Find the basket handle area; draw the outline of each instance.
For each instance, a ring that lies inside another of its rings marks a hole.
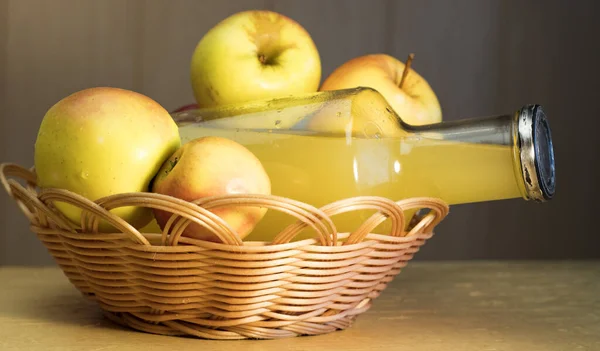
[[[399,201],[398,204],[405,210],[417,210],[426,209],[431,210],[427,214],[420,218],[414,226],[405,236],[410,236],[420,232],[430,232],[449,214],[449,208],[448,204],[438,198],[424,197],[416,197]]]
[[[27,169],[18,165],[10,163],[2,163],[0,166],[0,181],[8,195],[13,198],[22,212],[32,224],[44,227],[56,227],[71,232],[75,231],[73,224],[69,221],[48,208],[38,197],[36,180],[36,176],[33,168]],[[18,183],[20,179],[24,184]]]
[[[358,196],[337,201],[324,206],[320,209],[331,222],[331,217],[339,214],[361,210],[374,210],[378,211],[369,218],[360,226],[352,232],[344,242],[344,245],[350,245],[362,242],[371,231],[386,220],[390,219],[392,223],[390,235],[398,237],[403,236],[410,236],[422,232],[426,232],[430,231],[446,217],[449,212],[449,208],[447,204],[440,199],[424,197],[422,198],[412,198],[395,202],[387,198],[376,196]],[[419,218],[416,225],[407,233],[404,231],[405,223],[405,218],[404,211],[413,209],[428,209],[432,211],[422,218]],[[276,236],[273,243],[285,243],[291,241],[296,234],[306,227],[305,223],[298,222],[291,225]]]
[[[167,224],[162,232],[162,238],[161,242],[163,245],[176,246],[179,238],[183,232],[187,224],[193,222],[204,227],[209,230],[219,238],[223,244],[240,246],[244,244],[239,237],[229,225],[221,218],[208,210],[190,202],[166,195],[148,192],[124,193],[109,196],[96,200],[98,204],[110,210],[120,207],[135,206],[140,206],[167,211],[173,213]],[[183,226],[179,223],[173,224],[179,219]]]
[[[298,201],[272,195],[241,194],[206,197],[194,202],[190,202],[166,195],[148,192],[122,193],[108,196],[92,201],[80,195],[65,189],[44,189],[36,191],[36,177],[34,172],[17,165],[4,163],[0,165],[0,180],[8,194],[14,198],[31,223],[46,227],[48,223],[39,219],[49,218],[62,229],[72,232],[76,231],[76,226],[63,216],[54,206],[54,202],[68,203],[81,209],[80,229],[84,232],[97,232],[100,220],[105,221],[120,231],[129,235],[135,242],[145,245],[151,245],[147,238],[131,225],[110,211],[120,207],[137,206],[168,211],[173,214],[163,229],[161,241],[163,245],[176,246],[185,228],[192,222],[205,227],[218,237],[222,243],[227,245],[242,246],[243,242],[231,227],[220,217],[209,210],[215,208],[234,205],[258,206],[281,211],[296,217],[302,223],[314,229],[322,245],[332,246],[337,242],[337,231],[330,218],[319,209]],[[19,178],[29,184],[27,189],[17,181],[9,178]]]
[[[344,242],[344,245],[356,244],[364,240],[368,234],[380,224],[388,219],[392,221],[391,236],[408,236],[431,231],[449,213],[448,205],[440,199],[427,197],[407,199],[395,202],[387,198],[375,196],[360,196],[345,199],[317,208],[305,203],[291,199],[274,195],[246,194],[232,194],[206,197],[192,201],[186,201],[171,196],[149,192],[134,192],[111,195],[92,201],[80,195],[65,189],[43,189],[38,192],[36,182],[36,176],[33,169],[28,170],[15,164],[5,163],[0,165],[0,180],[8,194],[13,197],[32,224],[44,227],[58,227],[63,230],[74,232],[79,229],[85,232],[97,232],[101,220],[105,221],[140,244],[150,246],[150,241],[129,223],[110,211],[117,208],[130,206],[152,208],[173,213],[162,230],[161,245],[176,246],[187,226],[193,223],[203,226],[217,236],[223,245],[244,246],[243,242],[227,222],[210,210],[227,206],[254,206],[282,212],[295,217],[297,221],[289,225],[276,235],[270,244],[274,245],[288,243],[307,227],[313,228],[320,244],[326,246],[338,245],[338,232],[331,217],[339,214],[361,210],[375,210],[376,212],[351,233]],[[80,229],[55,208],[54,202],[68,203],[81,209]],[[405,211],[414,209],[430,209],[429,214],[419,218],[417,222],[409,231],[405,233]],[[13,178],[20,178],[26,185],[21,184]]]
[[[410,236],[418,233],[430,231],[448,214],[449,209],[447,203],[435,198],[413,198],[395,202],[387,198],[375,196],[363,196],[348,198],[317,208],[299,201],[275,195],[249,194],[233,194],[204,197],[190,202],[155,193],[128,193],[114,195],[96,201],[108,210],[122,206],[143,206],[161,209],[173,213],[162,230],[162,244],[176,247],[185,228],[193,222],[202,225],[216,235],[224,244],[241,246],[243,243],[227,223],[210,211],[221,207],[236,206],[254,206],[282,212],[297,218],[296,222],[289,225],[276,235],[270,244],[275,245],[288,243],[306,228],[311,227],[321,245],[328,246],[338,245],[338,232],[331,217],[343,213],[367,209],[378,211],[351,233],[345,241],[344,245],[359,243],[377,226],[389,218],[392,223],[391,236]],[[408,233],[404,231],[405,225],[404,212],[413,209],[430,209],[430,213],[419,219],[416,224]]]
[[[324,210],[331,216],[352,211],[364,209],[374,209],[378,211],[351,233],[343,245],[352,245],[363,241],[367,235],[373,231],[376,227],[388,219],[390,219],[392,223],[391,231],[390,235],[395,237],[406,236],[411,236],[419,233],[432,231],[437,224],[446,217],[449,211],[448,205],[440,199],[423,197],[424,198],[412,198],[395,202],[389,199],[381,197],[365,196],[346,199],[325,206]],[[405,211],[413,209],[428,209],[434,212],[422,218],[417,218],[417,223],[408,233],[404,231],[406,218],[405,217]],[[349,207],[346,203],[348,202],[352,203]]]
[[[9,196],[14,199],[19,207],[33,225],[57,228],[70,232],[76,232],[77,226],[55,209],[54,202],[66,203],[82,209],[81,226],[82,231],[97,231],[97,224],[93,227],[86,226],[86,218],[92,213],[96,219],[103,219],[123,233],[129,234],[134,241],[144,245],[150,245],[149,241],[136,229],[124,220],[108,211],[94,202],[76,193],[63,189],[43,189],[38,192],[35,173],[33,168],[29,169],[10,163],[2,163],[0,167],[0,180]],[[18,182],[17,178],[24,182],[25,186]]]
[[[302,202],[287,198],[274,195],[246,194],[232,195],[206,197],[193,202],[207,209],[212,209],[225,206],[238,205],[258,206],[282,212],[298,218],[298,222],[287,227],[274,238],[271,244],[275,245],[287,243],[297,235],[305,226],[310,226],[316,233],[321,245],[329,246],[336,245],[337,241],[337,230],[333,222],[326,213],[317,208]]]
[[[220,207],[237,206],[255,206],[283,212],[297,218],[299,222],[314,229],[321,244],[328,246],[334,245],[337,241],[337,231],[331,219],[323,212],[316,208],[298,201],[273,195],[249,194],[232,194],[211,196],[191,201],[187,201],[161,194],[145,192],[143,193],[126,193],[113,195],[97,200],[96,203],[109,210],[119,207],[132,206],[140,206],[167,211],[172,214],[165,224],[162,233],[161,244],[171,246],[176,246],[186,227],[192,223],[198,224],[209,230],[219,238],[221,243],[228,245],[242,246],[243,242],[231,227],[220,217],[210,211]]]
[[[75,206],[82,210],[81,215],[81,222],[80,227],[82,232],[87,232],[98,233],[98,228],[99,220],[103,220],[121,232],[127,234],[136,242],[143,245],[150,246],[150,242],[134,227],[126,221],[114,214],[109,212],[109,210],[90,200],[76,193],[64,189],[48,188],[40,191],[38,198],[49,207],[54,208],[54,202],[61,202]]]

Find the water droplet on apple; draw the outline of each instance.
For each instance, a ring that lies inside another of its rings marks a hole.
[[[86,171],[82,171],[81,174],[81,178],[86,179],[88,179],[89,175],[90,174]]]

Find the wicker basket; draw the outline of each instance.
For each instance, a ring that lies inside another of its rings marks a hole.
[[[358,315],[368,310],[372,303],[432,234],[435,227],[448,213],[448,206],[443,201],[432,198],[414,198],[396,202],[381,197],[356,197],[334,203],[319,209],[287,198],[249,195],[214,197],[193,203],[153,193],[133,193],[111,196],[93,202],[64,189],[38,189],[34,171],[12,164],[1,164],[0,175],[4,187],[30,221],[31,229],[40,239],[73,285],[83,294],[96,302],[110,320],[140,331],[168,335],[184,335],[213,339],[275,338],[322,334],[348,328]],[[283,211],[298,218],[297,222],[282,230],[271,242],[242,242],[210,208],[234,203],[268,207],[272,211]],[[141,233],[110,212],[112,208],[132,205],[170,210],[174,215],[162,233]],[[331,218],[338,213],[373,208],[376,213],[352,233],[338,233]],[[181,236],[183,230],[189,222],[202,223],[221,239],[222,243],[200,241]],[[68,202],[83,209],[81,224],[76,226],[55,210],[54,201]],[[413,208],[430,210],[405,230],[403,211]],[[374,235],[371,230],[387,219],[392,221],[392,233]],[[315,238],[293,241],[294,236],[309,225],[316,232]],[[101,233],[97,231],[99,219],[104,219],[116,227],[116,233]]]

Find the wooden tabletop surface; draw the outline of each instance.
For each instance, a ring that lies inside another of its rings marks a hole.
[[[411,262],[374,303],[372,308],[360,316],[351,328],[325,335],[273,340],[218,341],[154,335],[125,329],[105,319],[94,304],[84,299],[70,284],[58,268],[0,267],[0,350],[46,351],[91,350],[170,350],[333,350],[458,350],[466,351],[543,350],[600,350],[600,261],[577,262]]]

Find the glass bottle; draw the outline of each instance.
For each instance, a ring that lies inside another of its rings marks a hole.
[[[407,125],[390,107],[383,96],[373,89],[361,88],[321,92],[212,108],[203,108],[174,113],[173,118],[179,126],[182,142],[209,135],[229,138],[243,144],[260,159],[271,179],[273,194],[291,198],[319,207],[334,201],[355,196],[368,195],[383,196],[396,201],[410,197],[439,197],[451,205],[516,198],[544,202],[553,198],[555,190],[555,166],[551,133],[548,121],[540,105],[527,105],[510,114],[465,119],[420,126]],[[246,241],[270,238],[295,219],[270,210]],[[339,231],[351,231],[373,213],[366,212],[335,216],[334,220]],[[387,231],[386,222],[376,229],[379,233]]]

